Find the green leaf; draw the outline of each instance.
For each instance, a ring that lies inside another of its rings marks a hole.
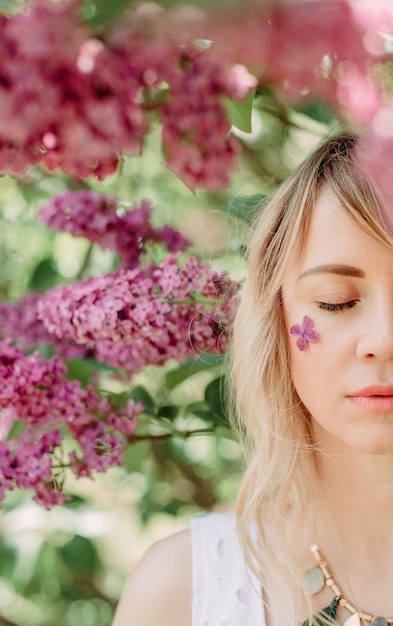
[[[179,412],[180,407],[176,405],[163,405],[165,406],[160,406],[157,411],[157,416],[163,418],[172,419],[176,418]]]
[[[205,390],[204,399],[215,421],[219,423],[228,423],[224,401],[225,379],[222,375],[209,383]]]
[[[187,379],[196,374],[203,371],[207,371],[222,364],[224,360],[224,356],[209,353],[205,353],[199,357],[187,359],[181,365],[167,373],[165,377],[165,387],[170,390],[172,389]]]
[[[6,13],[14,11],[21,3],[22,2],[17,2],[14,0],[0,0],[0,13],[6,12],[4,13]]]
[[[24,184],[20,181],[18,188],[23,197],[29,206],[38,203],[43,203],[48,200],[49,194],[47,190],[43,189],[40,185],[36,183]]]
[[[88,505],[89,504],[87,500],[81,496],[77,494],[70,494],[68,493],[69,498],[65,503],[65,507],[68,508],[73,509],[77,509],[80,507],[84,507]]]
[[[312,101],[305,104],[299,111],[301,114],[305,115],[314,120],[323,124],[330,125],[336,118],[335,114],[332,108],[325,103],[320,101]]]
[[[48,344],[43,345],[43,344],[38,346],[38,349],[41,356],[44,360],[48,360],[52,358],[56,355],[56,351],[54,347]]]
[[[11,580],[14,574],[14,570],[18,560],[17,557],[17,552],[16,548],[9,546],[2,542],[0,545],[1,574],[3,578]]]
[[[151,443],[148,441],[139,441],[135,443],[127,446],[125,451],[123,465],[129,473],[138,472],[144,474],[144,464],[146,460],[150,458],[151,454]]]
[[[197,411],[206,410],[207,406],[205,401],[204,400],[200,400],[200,401],[193,402],[185,406],[185,413],[192,413],[196,415]]]
[[[255,96],[255,91],[251,91],[243,100],[224,99],[224,104],[230,123],[240,130],[246,133],[251,133],[252,129],[252,118],[251,120],[253,104]]]
[[[186,405],[184,412],[186,415],[191,414],[198,417],[206,422],[210,425],[214,423],[215,419],[213,415],[206,402],[204,400],[196,402]]]
[[[232,200],[227,204],[219,206],[215,210],[223,212],[238,219],[240,219],[246,222],[252,222],[260,211],[262,206],[266,199],[266,196],[262,194],[257,194],[250,196],[240,196]]]
[[[13,439],[17,437],[22,434],[26,427],[26,425],[21,422],[17,420],[14,420],[11,427],[9,432],[7,438],[8,441]]]
[[[93,28],[100,28],[106,26],[116,20],[124,10],[128,8],[129,5],[133,3],[133,0],[85,0],[82,5],[81,10],[84,20]]]
[[[98,361],[92,358],[85,358],[84,361],[88,367],[91,372],[97,372],[112,371],[116,371],[117,368],[109,365],[106,363]]]
[[[91,383],[91,376],[93,372],[110,371],[117,369],[113,367],[90,358],[85,358],[81,359],[72,359],[65,361],[68,369],[68,379],[73,380],[78,380],[83,387]]]
[[[137,385],[131,390],[130,394],[130,398],[137,402],[140,401],[144,405],[144,409],[146,413],[154,414],[155,410],[155,403],[153,399],[149,393],[146,388],[141,385]]]
[[[64,562],[69,568],[79,575],[82,575],[88,573],[93,574],[100,568],[100,561],[97,550],[93,543],[90,539],[76,534],[70,541],[60,548],[60,553]]]
[[[201,419],[209,425],[217,421],[211,411],[207,408],[203,409],[197,409],[197,408],[193,410],[193,414],[197,417]]]
[[[82,359],[74,359],[66,362],[68,370],[67,377],[70,380],[76,380],[80,382],[83,388],[85,387],[91,382],[90,377],[91,372],[88,366],[86,361]]]
[[[128,390],[118,393],[104,391],[104,395],[108,397],[112,405],[116,408],[121,410],[126,407],[128,403],[131,398],[131,392]]]
[[[52,258],[46,258],[41,261],[35,268],[30,278],[28,289],[30,291],[38,291],[42,292],[47,290],[56,285],[59,279],[59,275],[54,268],[52,262]]]
[[[34,574],[31,579],[30,584],[36,585],[49,577],[55,577],[59,572],[59,565],[61,565],[61,558],[57,549],[48,542],[43,542],[37,549],[35,557]]]

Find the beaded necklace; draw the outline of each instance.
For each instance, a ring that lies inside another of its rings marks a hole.
[[[306,573],[306,581],[312,594],[316,594],[326,586],[330,587],[334,595],[334,597],[330,605],[322,610],[319,615],[332,620],[336,620],[337,607],[342,607],[348,611],[350,615],[344,622],[343,626],[362,626],[365,622],[375,626],[386,626],[393,625],[393,617],[386,618],[361,611],[347,600],[345,599],[343,594],[333,577],[330,571],[327,563],[323,558],[317,546],[310,546],[317,563],[317,565]],[[324,622],[317,616],[314,617],[312,626],[323,626]],[[311,626],[307,620],[301,626]]]

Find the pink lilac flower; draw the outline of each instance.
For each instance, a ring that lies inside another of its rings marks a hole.
[[[0,443],[0,501],[3,500],[6,493],[14,488],[14,471],[13,471],[10,452],[8,444],[2,441]]]
[[[245,65],[235,64],[230,69],[227,76],[228,88],[229,93],[235,98],[241,100],[245,98],[257,87],[258,81],[256,77],[249,72]]]
[[[229,174],[234,168],[238,145],[233,136],[229,134],[230,126],[221,98],[227,96],[243,95],[251,90],[251,82],[248,88],[244,86],[240,89],[235,74],[226,72],[218,60],[214,60],[209,52],[192,47],[184,48],[178,62],[178,67],[169,78],[170,88],[167,100],[158,111],[163,125],[162,140],[168,166],[174,172],[191,188],[202,187],[212,191],[226,186],[229,182]]]
[[[393,135],[392,131],[393,119],[393,107],[386,106],[379,111],[374,117],[370,132],[363,134],[362,138],[358,146],[358,156],[361,167],[365,168],[367,174],[381,193],[382,199],[381,207],[384,219],[390,233],[393,233],[393,212],[392,208],[393,196]]]
[[[93,175],[100,179],[116,172],[121,154],[140,155],[152,112],[158,114],[164,121],[164,146],[169,166],[191,186],[204,185],[211,189],[227,184],[229,172],[234,166],[235,143],[228,135],[229,126],[222,103],[223,97],[243,98],[253,84],[253,80],[206,52],[197,70],[194,61],[182,72],[185,40],[188,47],[187,57],[200,55],[195,45],[190,43],[190,36],[181,36],[181,23],[175,29],[151,29],[148,23],[138,18],[138,8],[131,13],[131,20],[100,34],[98,40],[81,20],[79,2],[37,0],[29,6],[29,11],[8,17],[0,16],[0,171],[21,174],[30,163],[42,163],[50,170],[61,169],[68,175],[78,179]],[[206,71],[206,79],[199,89],[199,99],[190,107],[190,100],[181,96],[191,79]],[[186,127],[177,128],[176,115],[184,118]],[[197,138],[192,147],[187,134],[190,130]],[[168,107],[162,106],[162,100],[169,96]]]
[[[53,198],[40,210],[40,217],[48,227],[58,231],[69,232],[76,237],[84,237],[102,247],[116,251],[120,258],[122,267],[131,269],[137,266],[141,255],[146,249],[146,245],[151,242],[164,244],[171,253],[184,250],[189,244],[188,240],[178,231],[167,225],[161,228],[155,228],[151,223],[153,208],[147,201],[130,210],[118,215],[119,203],[117,199],[86,189],[76,192],[67,191]]]
[[[207,36],[213,40],[217,54],[228,61],[244,64],[259,78],[259,84],[277,87],[281,96],[292,101],[300,101],[305,98],[315,99],[322,96],[336,105],[336,81],[341,76],[346,62],[354,64],[362,76],[367,76],[370,59],[370,55],[363,42],[363,32],[354,16],[352,6],[347,2],[332,2],[328,0],[320,0],[314,3],[311,10],[308,2],[300,0],[296,2],[254,3],[227,11],[224,16],[221,10],[210,23]]]
[[[38,314],[48,331],[60,339],[68,339],[95,350],[97,357],[110,364],[112,357],[117,361],[124,350],[122,360],[128,360],[126,366],[130,374],[147,365],[161,365],[170,359],[180,361],[199,352],[207,350],[222,353],[226,348],[237,303],[238,284],[231,281],[225,273],[217,274],[210,267],[191,257],[182,268],[171,254],[162,264],[93,278],[72,285],[55,288],[44,295],[38,306]]]
[[[52,477],[52,461],[50,456],[61,443],[61,436],[59,430],[54,430],[47,432],[34,433],[34,427],[29,427],[20,436],[9,441],[0,443],[0,501],[4,498],[6,492],[16,487],[20,489],[34,489],[36,500],[48,508],[53,504],[63,504],[67,496],[56,489]]]
[[[135,370],[135,357],[134,352],[130,347],[104,340],[98,340],[94,346],[78,344],[73,339],[60,338],[55,334],[49,332],[38,316],[38,303],[44,294],[31,293],[25,295],[16,303],[7,302],[0,305],[0,341],[12,338],[13,344],[25,350],[30,350],[48,346],[54,349],[57,355],[64,359],[75,359],[87,357],[95,359],[119,370],[120,375],[126,374],[129,379]],[[3,420],[0,424],[0,440],[3,430]],[[96,308],[96,314],[100,316],[100,311]]]
[[[0,341],[9,338],[17,345],[26,350],[36,349],[41,346],[49,345],[54,347],[58,356],[65,359],[83,358],[86,354],[86,348],[77,344],[71,340],[60,340],[49,332],[40,320],[38,319],[37,308],[38,303],[42,295],[38,293],[31,292],[23,296],[18,302],[14,303],[7,302],[0,304]]]
[[[0,141],[5,151],[22,155],[20,164],[41,161],[50,169],[60,168],[69,175],[78,178],[94,175],[101,178],[116,171],[120,151],[136,154],[140,152],[143,138],[148,129],[145,113],[137,101],[140,95],[140,85],[134,77],[128,74],[123,60],[92,38],[89,29],[82,23],[77,2],[34,2],[29,12],[16,14],[0,24],[2,87],[3,116],[0,125]]]
[[[386,57],[386,52],[385,41],[388,36],[393,34],[393,7],[390,0],[379,0],[376,2],[373,0],[350,0],[349,5],[352,12],[353,19],[363,34],[363,42],[366,49],[375,57]]]
[[[97,422],[81,430],[78,434],[78,440],[82,454],[81,458],[75,456],[74,463],[82,463],[88,466],[90,471],[105,472],[111,466],[122,464],[125,441],[116,434],[108,432],[101,423]]]
[[[300,351],[306,350],[309,342],[311,343],[315,343],[319,341],[319,337],[312,325],[312,320],[308,316],[304,316],[301,324],[295,324],[291,326],[289,331],[291,335],[297,339],[296,344]]]
[[[343,110],[347,110],[357,119],[363,122],[370,122],[381,106],[382,102],[381,94],[372,79],[364,70],[354,63],[348,62],[341,64],[340,72],[336,80],[336,96],[338,104]]]
[[[124,409],[116,409],[107,398],[100,398],[92,386],[82,390],[79,382],[66,379],[67,369],[58,357],[47,361],[43,360],[39,354],[24,355],[20,348],[12,347],[9,342],[0,342],[0,377],[2,384],[0,391],[0,413],[6,420],[12,410],[12,420],[16,419],[25,426],[21,434],[13,438],[0,441],[0,499],[13,487],[24,489],[34,489],[36,500],[49,508],[54,504],[64,502],[64,496],[59,485],[58,453],[63,439],[60,429],[67,428],[76,446],[66,462],[76,474],[80,474],[80,463],[91,471],[105,471],[109,467],[121,463],[126,438],[133,435],[136,425],[136,419],[143,409],[142,404],[131,401]]]
[[[39,482],[47,480],[51,478],[51,467],[52,463],[49,455],[55,447],[59,447],[62,439],[59,431],[50,431],[52,432],[43,434],[38,441],[25,442],[24,445],[20,444],[13,456],[14,479],[17,487],[24,489],[32,487]]]
[[[38,316],[38,304],[43,294],[33,293],[28,293],[15,303],[8,302],[0,304],[0,341],[11,338],[13,343],[24,350],[30,350],[48,346],[54,349],[57,355],[63,359],[75,359],[87,357],[93,358],[119,370],[119,375],[131,377],[135,369],[134,357],[130,347],[102,340],[98,340],[94,346],[81,345],[70,339],[60,338],[55,334],[49,332]],[[0,418],[0,441],[5,426]]]
[[[187,22],[184,29],[181,19],[171,23],[165,11],[151,20],[141,6],[130,11],[131,17],[95,37],[81,20],[78,2],[48,2],[40,0],[31,4],[28,12],[0,18],[0,170],[21,173],[29,163],[43,163],[50,169],[60,168],[74,178],[83,178],[92,174],[101,179],[116,171],[121,154],[140,154],[151,115],[157,115],[163,124],[162,141],[167,164],[191,188],[202,186],[214,190],[226,185],[234,168],[238,144],[229,132],[230,126],[224,106],[225,98],[243,99],[255,86],[255,75],[261,85],[272,85],[285,97],[295,101],[323,96],[340,111],[368,123],[381,104],[381,93],[371,79],[373,66],[386,58],[384,40],[393,30],[392,10],[387,0],[376,7],[368,0],[335,3],[328,0],[316,2],[310,12],[308,2],[256,4],[209,16],[200,26]],[[192,41],[195,36],[215,42],[207,49],[202,49]]]
[[[60,488],[56,481],[42,481],[37,483],[34,487],[34,493],[35,491],[34,499],[37,503],[43,506],[49,510],[55,506],[63,506],[69,498]]]

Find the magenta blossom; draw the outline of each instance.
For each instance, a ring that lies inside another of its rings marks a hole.
[[[47,329],[57,340],[74,342],[94,351],[97,359],[112,365],[124,367],[130,376],[146,365],[162,365],[172,358],[179,362],[204,350],[222,353],[227,347],[232,323],[237,305],[237,293],[239,286],[224,273],[218,274],[209,266],[192,257],[181,267],[177,255],[169,255],[159,266],[151,265],[86,279],[70,285],[63,285],[50,290],[42,296],[38,306],[38,317]]]
[[[308,346],[308,342],[315,343],[319,341],[319,337],[315,330],[313,329],[312,324],[312,320],[308,316],[304,316],[301,324],[295,324],[291,326],[289,331],[291,335],[297,339],[296,344],[300,351],[306,350]]]
[[[147,244],[154,242],[163,244],[171,252],[183,251],[190,243],[180,232],[167,225],[160,228],[153,227],[151,220],[153,208],[146,200],[131,210],[127,210],[119,214],[119,202],[116,198],[97,193],[89,189],[84,189],[76,192],[66,191],[51,198],[47,204],[41,208],[40,215],[43,222],[51,229],[62,232],[68,232],[75,237],[84,237],[104,248],[116,251],[119,256],[123,268],[130,269],[138,267],[141,255],[146,252]]]
[[[14,489],[32,489],[35,493],[35,500],[49,509],[56,504],[63,504],[66,498],[61,488],[65,470],[69,467],[76,476],[91,476],[94,471],[105,472],[109,467],[122,464],[126,441],[132,436],[137,425],[137,417],[143,410],[142,403],[129,400],[126,406],[119,407],[108,398],[100,396],[92,386],[82,388],[79,382],[67,379],[67,368],[58,357],[45,361],[37,351],[25,356],[20,348],[12,346],[9,341],[0,341],[0,448],[0,503],[7,491]],[[63,446],[63,434],[68,431],[69,435],[66,450]],[[19,428],[16,433],[10,432],[14,421],[19,421]]]

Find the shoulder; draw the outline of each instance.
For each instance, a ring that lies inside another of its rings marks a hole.
[[[123,592],[116,614],[113,626],[151,626],[155,625],[164,626],[191,626],[192,598],[192,561],[191,532],[187,530],[155,543],[149,550],[137,566],[128,581]]]

